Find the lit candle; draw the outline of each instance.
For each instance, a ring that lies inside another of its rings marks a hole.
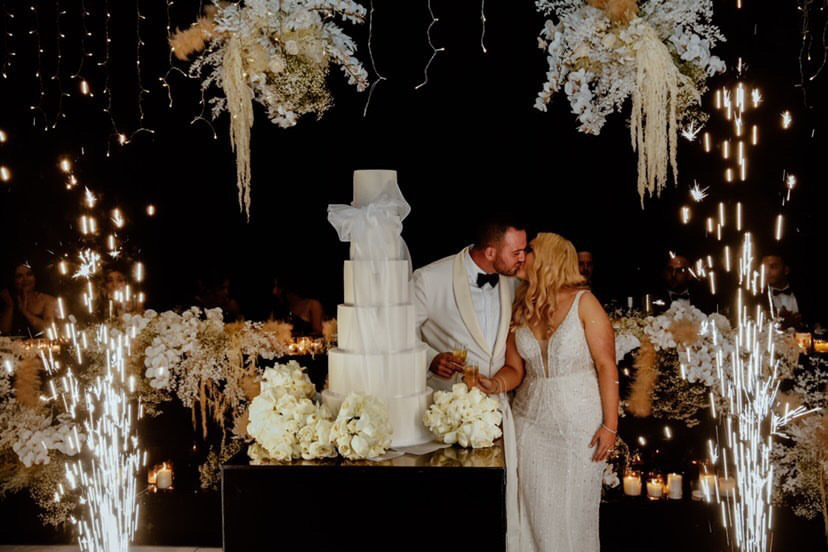
[[[173,474],[172,470],[165,462],[156,474],[156,485],[158,489],[167,489],[172,487]]]
[[[716,478],[715,474],[704,473],[700,475],[699,484],[700,488],[705,496],[708,497],[715,493],[715,488]]]
[[[624,476],[623,486],[625,495],[630,496],[641,496],[642,484],[639,473],[633,472]]]
[[[731,477],[719,477],[718,480],[719,487],[719,491],[721,496],[729,497],[735,495],[736,486],[736,482],[735,478]]]
[[[669,498],[674,500],[681,499],[683,495],[683,490],[682,486],[683,478],[681,474],[673,473],[669,473],[668,478],[667,489]]]
[[[663,484],[660,478],[653,478],[647,481],[647,493],[648,497],[652,500],[660,499],[663,494]]]

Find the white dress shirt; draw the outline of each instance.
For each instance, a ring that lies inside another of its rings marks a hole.
[[[792,313],[797,313],[799,312],[797,299],[789,286],[782,288],[776,288],[769,286],[774,309],[777,313],[783,308]],[[783,293],[774,294],[774,291],[781,292]]]
[[[500,294],[498,288],[487,283],[482,288],[478,286],[477,279],[478,274],[487,274],[474,261],[467,249],[465,256],[466,267],[468,274],[473,306],[482,332],[491,349],[494,350],[495,344],[500,323],[501,308],[500,303]]]

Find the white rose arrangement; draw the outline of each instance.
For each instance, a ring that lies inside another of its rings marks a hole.
[[[424,414],[423,421],[427,428],[442,442],[448,444],[458,444],[465,448],[479,448],[492,447],[494,440],[503,435],[500,426],[502,417],[497,400],[487,396],[476,388],[470,390],[463,382],[453,385],[451,392],[434,392],[433,403]]]
[[[247,427],[248,434],[252,436],[270,459],[281,461],[288,461],[299,458],[310,459],[334,455],[330,440],[330,431],[326,428],[330,421],[326,410],[322,411],[315,403],[305,398],[297,398],[289,394],[283,394],[277,398],[272,393],[263,391],[250,405],[249,423]],[[262,452],[254,448],[253,457]]]
[[[380,400],[375,397],[352,393],[345,400],[342,404],[336,419],[331,429],[331,439],[335,444],[340,454],[347,459],[368,459],[378,457],[385,453],[390,446],[393,430],[388,414],[386,405]]]
[[[313,399],[316,394],[315,387],[301,365],[296,360],[292,360],[284,364],[277,364],[271,368],[266,368],[263,375],[261,384],[262,394],[270,393],[274,399],[278,399],[283,395],[287,394],[299,399]]]

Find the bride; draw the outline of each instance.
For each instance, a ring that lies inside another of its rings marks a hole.
[[[618,382],[613,331],[607,315],[595,297],[586,289],[578,268],[577,254],[572,244],[557,234],[541,233],[531,242],[520,278],[526,280],[518,291],[513,314],[512,329],[507,343],[506,364],[492,378],[480,377],[479,386],[489,394],[518,389],[512,405],[517,443],[518,496],[521,528],[520,549],[562,552],[599,551],[599,507],[604,464],[614,446],[618,421]]]

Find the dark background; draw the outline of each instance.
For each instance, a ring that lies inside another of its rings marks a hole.
[[[136,70],[136,2],[111,1],[111,61],[103,67],[105,2],[86,0],[88,35],[84,42],[88,56],[79,75],[89,81],[94,97],[81,96],[75,74],[81,59],[81,20],[78,2],[59,2],[61,68],[57,80],[56,2],[7,2],[0,10],[3,27],[3,60],[13,51],[7,78],[0,80],[0,126],[10,137],[0,148],[0,163],[10,167],[14,179],[0,188],[0,257],[7,277],[19,259],[31,260],[45,291],[58,292],[53,266],[55,254],[73,250],[80,189],[66,191],[57,157],[70,156],[80,183],[101,194],[103,207],[121,206],[130,221],[128,248],[148,264],[148,305],[161,309],[190,304],[198,275],[226,270],[249,317],[261,316],[271,274],[278,273],[302,293],[321,298],[330,314],[341,299],[341,264],[348,252],[326,220],[326,205],[351,201],[351,171],[362,168],[396,168],[401,189],[413,208],[403,231],[416,267],[454,252],[468,242],[476,215],[491,209],[519,209],[533,229],[559,232],[596,253],[596,280],[606,300],[652,291],[668,251],[685,251],[692,257],[721,253],[721,244],[704,238],[703,221],[724,200],[732,221],[734,201],[745,202],[745,223],[765,250],[770,247],[774,216],[786,213],[785,248],[793,266],[793,281],[800,293],[811,289],[815,311],[826,312],[826,298],[818,296],[820,258],[827,231],[824,155],[826,151],[825,74],[808,83],[806,100],[800,82],[801,15],[796,3],[747,0],[739,11],[734,0],[716,1],[716,20],[729,40],[717,50],[732,69],[711,81],[711,88],[734,82],[737,56],[745,58],[745,84],[759,86],[765,99],[759,110],[750,114],[760,126],[760,146],[749,151],[748,182],[724,184],[721,155],[701,153],[700,144],[680,140],[678,185],[641,208],[636,190],[636,155],[631,149],[626,112],[612,116],[599,137],[579,134],[564,94],[558,94],[546,114],[531,107],[545,77],[546,60],[536,41],[544,20],[529,1],[487,0],[486,55],[480,49],[480,2],[467,0],[435,1],[434,43],[447,49],[433,61],[428,86],[415,91],[431,51],[425,38],[429,18],[426,1],[375,0],[373,49],[378,70],[389,79],[377,86],[366,118],[362,115],[367,93],[357,93],[335,69],[329,79],[337,103],[318,121],[308,117],[287,131],[269,123],[259,105],[252,135],[253,192],[251,221],[247,224],[237,206],[234,159],[229,143],[226,113],[214,122],[217,140],[205,122],[190,123],[200,111],[199,82],[170,72],[172,109],[160,78],[169,70],[164,1],[139,1],[145,19],[141,23],[145,125],[155,133],[140,132],[124,147],[116,143],[103,92],[108,66],[114,119],[120,132],[130,135],[139,127]],[[686,228],[678,222],[679,207],[690,203],[687,190],[694,180],[710,188],[711,197],[693,208],[693,220]],[[171,28],[189,26],[199,11],[199,2],[178,0],[171,6]],[[358,56],[374,79],[367,51],[368,26],[344,26],[359,44]],[[811,70],[822,60],[822,15],[814,13]],[[801,182],[782,212],[783,170],[793,171]],[[44,97],[39,110],[36,45],[39,36]],[[709,127],[714,137],[731,133],[714,112]],[[783,133],[779,114],[789,108],[794,126]],[[144,214],[148,202],[159,209],[154,219]],[[64,117],[57,118],[61,86]],[[712,94],[707,94],[704,107],[712,112]]]

